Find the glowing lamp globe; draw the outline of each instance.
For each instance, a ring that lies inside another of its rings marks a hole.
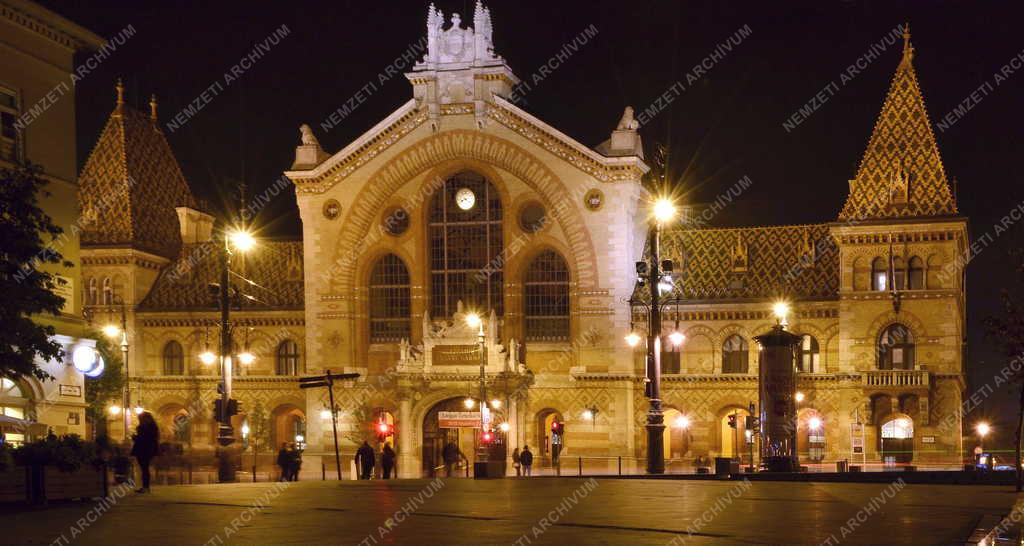
[[[252,249],[256,243],[255,238],[250,233],[240,230],[235,230],[229,236],[230,242],[236,249],[242,252],[246,252]]]
[[[467,409],[471,409],[473,408],[475,403],[473,399],[471,398],[466,398],[464,401],[464,405]]]
[[[800,392],[796,392],[795,395],[795,399],[797,403],[802,402],[805,398],[805,397],[804,393]]]
[[[677,347],[681,345],[685,340],[685,335],[678,331],[675,331],[668,335],[670,341],[673,345]]]
[[[210,351],[207,350],[200,354],[199,358],[202,363],[206,365],[212,365],[216,360],[216,355]]]
[[[330,420],[332,416],[332,412],[328,409],[324,409],[320,411],[320,416],[322,420]]]
[[[981,436],[986,436],[991,430],[991,426],[987,423],[979,423],[976,427],[977,433]]]
[[[490,402],[491,408],[496,409],[500,409],[502,404],[501,400],[499,399],[492,399]]]
[[[108,412],[113,416],[115,416],[120,415],[121,411],[121,407],[117,405],[113,405],[108,408]]]
[[[674,204],[667,198],[660,198],[655,203],[653,209],[653,213],[656,220],[660,223],[665,223],[671,220],[675,216],[676,208]]]
[[[631,347],[636,347],[641,340],[640,336],[636,332],[631,332],[625,336],[625,340],[627,344]]]
[[[790,312],[790,304],[784,301],[778,301],[773,306],[773,313],[778,320],[785,322]]]
[[[255,361],[256,357],[250,352],[246,351],[238,355],[239,362],[244,365],[251,365]]]
[[[500,430],[503,432],[508,432],[510,429],[510,425],[508,422],[504,422],[499,425]]]
[[[119,335],[121,331],[119,327],[115,325],[110,324],[103,327],[102,331],[107,337],[111,338],[115,338]]]
[[[818,417],[811,417],[808,421],[808,426],[810,430],[815,431],[819,430],[822,426],[822,420]]]
[[[673,427],[680,429],[688,429],[690,425],[690,419],[684,415],[679,415],[673,422]]]
[[[468,326],[472,328],[476,328],[480,326],[482,321],[479,315],[475,313],[471,313],[466,316],[466,322]]]

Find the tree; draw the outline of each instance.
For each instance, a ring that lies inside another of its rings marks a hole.
[[[27,164],[11,168],[0,168],[0,279],[0,291],[5,297],[0,310],[0,376],[34,376],[41,380],[53,379],[51,375],[37,365],[37,358],[46,361],[63,357],[61,346],[51,338],[56,333],[54,327],[33,322],[33,316],[46,315],[59,316],[65,300],[54,291],[67,282],[54,274],[40,268],[53,263],[72,268],[72,263],[63,259],[57,247],[64,241],[63,232],[39,205],[40,197],[48,197],[49,193],[44,188],[48,181],[41,177],[41,167]]]
[[[248,422],[250,429],[250,441],[253,442],[254,449],[254,453],[258,453],[261,450],[265,450],[270,446],[271,436],[271,429],[269,417],[262,403],[257,400],[252,411],[247,417]]]
[[[1013,289],[1005,288],[1001,291],[1002,313],[985,319],[988,337],[1001,348],[1004,355],[1009,359],[1008,368],[1014,371],[1013,380],[1019,390],[1017,422],[1015,433],[1016,491],[1021,492],[1024,485],[1024,476],[1022,476],[1021,441],[1022,430],[1024,430],[1024,373],[1020,364],[1024,354],[1024,291],[1020,288],[1024,282],[1024,250],[1017,244],[1008,253],[1016,279],[1012,285]],[[1016,370],[1012,364],[1017,363]]]
[[[104,362],[104,371],[99,377],[93,378],[86,376],[85,385],[86,417],[95,429],[102,423],[106,422],[106,409],[109,402],[122,399],[125,382],[123,371],[124,365],[119,346],[106,337],[98,332],[92,331],[86,334],[88,338],[97,339],[97,350]]]

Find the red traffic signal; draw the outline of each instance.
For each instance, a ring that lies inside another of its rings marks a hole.
[[[551,425],[551,428],[552,432],[557,432],[561,429],[561,424],[557,421],[553,421]]]
[[[387,423],[385,422],[380,422],[377,427],[378,433],[379,433],[386,436],[389,431],[389,427]]]
[[[732,414],[728,415],[728,423],[729,427],[733,428],[737,428],[737,415],[735,414]]]
[[[482,439],[484,443],[490,443],[493,439],[493,433],[489,431],[485,431],[482,436]]]

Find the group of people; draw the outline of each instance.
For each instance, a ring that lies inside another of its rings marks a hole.
[[[281,476],[280,481],[298,481],[298,477],[302,462],[302,450],[298,448],[297,444],[293,442],[283,442],[277,457],[277,464],[281,470]]]
[[[518,447],[514,449],[512,455],[513,465],[516,471],[516,476],[531,476],[532,474],[533,455],[528,445],[524,445],[523,449],[521,452]]]
[[[376,458],[377,454],[367,441],[364,441],[362,445],[357,449],[355,457],[355,464],[358,471],[358,475],[359,479],[364,480],[370,479],[376,464]],[[390,479],[395,469],[396,453],[389,443],[385,443],[380,454],[383,479]]]

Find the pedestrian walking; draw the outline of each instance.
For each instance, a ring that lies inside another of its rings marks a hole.
[[[382,465],[383,479],[390,479],[392,470],[393,470],[395,464],[396,452],[391,447],[389,443],[385,443],[382,452]]]
[[[302,451],[296,443],[290,443],[289,456],[290,477],[290,481],[298,481],[298,477],[301,469],[302,459]]]
[[[361,447],[357,450],[355,460],[357,468],[359,471],[359,479],[369,480],[370,479],[375,463],[375,454],[373,448],[369,445],[367,441],[364,441]]]
[[[150,461],[159,453],[159,430],[151,412],[142,412],[139,416],[139,424],[133,437],[133,446],[130,454],[137,459],[140,466],[142,481],[142,487],[135,492],[140,493],[148,493],[150,489]]]
[[[532,472],[533,455],[528,446],[529,445],[524,445],[522,453],[520,455],[520,461],[522,465],[524,476],[531,476]]]
[[[291,460],[289,452],[289,446],[288,442],[283,442],[277,456],[276,463],[280,470],[280,481],[290,481],[291,464]]]
[[[454,469],[460,458],[465,460],[465,457],[454,443],[450,442],[443,447],[443,458],[446,471],[446,477],[452,477]]]
[[[521,458],[520,451],[518,447],[516,447],[512,454],[513,465],[515,469],[517,476],[521,476],[522,471],[521,466]]]

